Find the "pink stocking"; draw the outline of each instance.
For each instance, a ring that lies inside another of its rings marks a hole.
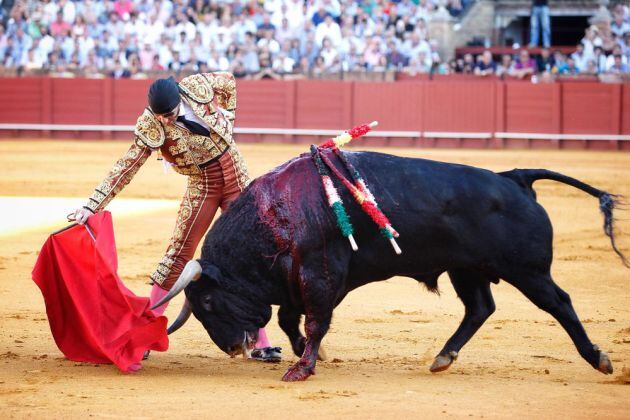
[[[271,347],[271,345],[266,334],[266,332],[264,328],[260,328],[258,332],[258,339],[256,343],[255,348],[260,349],[260,348]]]
[[[156,303],[166,295],[169,291],[162,289],[159,285],[155,284],[152,287],[150,297],[150,302],[151,306]],[[162,305],[154,310],[152,311],[158,316],[162,316],[165,311],[169,303],[168,301]]]
[[[134,373],[142,369],[141,363],[135,363],[131,365],[130,365],[128,369],[128,373]]]

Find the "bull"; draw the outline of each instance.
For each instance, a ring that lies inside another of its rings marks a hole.
[[[564,183],[597,198],[604,217],[604,230],[625,265],[630,266],[616,244],[613,229],[613,211],[620,198],[562,174],[543,169],[517,169],[498,173],[469,166],[369,152],[346,152],[346,157],[359,171],[377,198],[380,207],[400,233],[398,241],[404,253],[397,255],[369,218],[342,188],[342,196],[353,224],[359,248],[355,253],[339,232],[311,157],[303,154],[255,180],[219,219],[206,236],[200,259],[190,262],[168,295],[156,307],[185,289],[186,299],[182,311],[168,332],[178,329],[192,312],[220,348],[231,356],[254,347],[258,329],[267,324],[271,316],[271,305],[279,305],[278,318],[280,327],[289,337],[293,352],[301,358],[282,376],[284,381],[304,380],[314,373],[321,342],[330,326],[334,309],[350,291],[369,283],[397,276],[410,277],[425,285],[429,291],[437,291],[439,276],[446,271],[459,298],[465,306],[465,313],[460,325],[435,358],[430,368],[432,372],[444,371],[453,363],[461,349],[496,309],[490,286],[502,279],[517,288],[535,305],[552,315],[568,333],[579,353],[591,366],[605,374],[612,374],[613,368],[608,356],[590,341],[572,305],[569,295],[553,281],[550,271],[552,260],[552,226],[544,208],[537,202],[532,183],[544,179]],[[342,173],[346,169],[330,151],[324,151]],[[305,338],[298,327],[305,314]]]

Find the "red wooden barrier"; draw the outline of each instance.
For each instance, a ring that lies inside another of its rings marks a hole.
[[[51,123],[56,124],[72,124],[81,121],[81,124],[108,124],[102,119],[103,111],[103,92],[105,85],[102,80],[78,79],[52,79]],[[58,138],[66,138],[73,135],[86,138],[94,137],[94,133],[81,132],[77,133],[61,131],[52,132],[53,137]]]
[[[463,81],[446,82],[443,78],[441,81],[425,82],[425,91],[423,107],[418,111],[424,113],[424,131],[435,132],[489,133],[494,131],[495,122],[496,82],[481,80],[471,82],[462,80]],[[487,147],[487,139],[461,138],[433,138],[426,134],[425,146],[450,148],[465,147],[476,148]]]
[[[513,132],[546,133],[560,133],[560,116],[558,112],[560,108],[560,84],[543,84],[533,85],[529,83],[517,83],[505,83],[505,128],[500,131]]]
[[[42,121],[42,107],[40,101],[42,94],[42,89],[43,79],[28,79],[13,78],[9,79],[0,79],[0,122],[29,123],[36,123]]]
[[[563,85],[562,111],[563,131],[569,134],[618,134],[620,129],[620,111],[621,99],[620,95],[621,85],[616,85],[593,83],[568,83]]]
[[[79,121],[83,124],[100,124],[107,123],[102,120],[103,98],[103,88],[105,85],[102,80],[78,79],[53,79],[52,84],[52,122],[56,124],[71,124]]]
[[[341,81],[300,80],[296,82],[297,86],[295,101],[295,109],[296,113],[295,128],[337,129],[351,126],[352,106],[352,92],[354,84]]]
[[[495,89],[496,83],[487,81],[467,82],[460,82],[449,83],[443,82],[425,83],[426,92],[422,110],[424,114],[424,131],[461,132],[492,132],[494,128],[495,99]]]
[[[147,80],[113,80],[103,80],[103,83],[111,85],[111,95],[108,99],[111,103],[110,118],[111,124],[121,125],[135,124],[137,118],[142,112],[147,105],[147,96],[148,88],[151,82]]]
[[[249,81],[240,79],[237,83],[237,117],[238,125],[242,127],[261,128],[282,128],[295,126],[295,98],[296,86],[294,82],[278,83],[272,80]],[[270,135],[239,135],[239,141],[290,141],[286,136]]]
[[[351,126],[378,120],[379,124],[379,130],[390,131],[423,131],[424,116],[421,111],[423,107],[423,93],[426,85],[421,82],[398,83],[378,82],[356,82],[354,86],[352,101],[352,111]],[[355,140],[355,146],[362,146],[367,143],[377,146],[391,145],[402,146],[413,146],[416,140],[412,138],[372,138]]]
[[[354,90],[352,99],[353,109],[351,125],[379,120],[379,130],[402,131],[423,131],[424,116],[421,112],[423,104],[422,102],[425,83],[420,83],[356,82],[354,86]]]
[[[587,141],[569,138],[560,140],[470,138],[476,133],[506,132],[560,134],[630,134],[630,84],[572,83],[534,84],[523,82],[440,77],[430,80],[420,78],[403,82],[357,82],[302,80],[296,81],[238,80],[238,127],[261,128],[342,129],[356,124],[376,120],[380,121],[379,131],[459,132],[462,138],[441,138],[437,135],[420,139],[406,138],[369,139],[371,145],[392,145],[440,147],[498,147],[607,148],[630,149],[630,141]],[[132,125],[145,106],[149,80],[18,78],[0,78],[0,123]],[[0,137],[50,137],[129,138],[129,132],[77,132],[1,130]],[[251,135],[239,134],[239,141],[300,141],[317,142],[318,138],[283,135]]]
[[[621,134],[630,134],[630,84],[626,84],[622,86],[622,101],[620,113],[622,118],[621,119]]]
[[[237,83],[237,94],[238,118],[239,124],[245,127],[257,127],[280,128],[294,125],[294,118],[293,108],[295,92],[295,85],[293,82],[283,83],[277,83],[271,80],[251,81],[244,80]]]

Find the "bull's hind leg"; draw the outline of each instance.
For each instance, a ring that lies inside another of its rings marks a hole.
[[[470,339],[495,310],[495,306],[490,287],[490,283],[486,277],[476,272],[464,270],[454,270],[448,272],[455,290],[465,306],[465,313],[460,325],[454,334],[447,342],[444,347],[436,357],[430,368],[430,372],[439,372],[447,369],[457,357],[459,351]]]
[[[544,275],[536,275],[516,280],[505,279],[518,289],[537,306],[552,315],[568,333],[581,356],[596,369],[606,374],[610,374],[614,371],[608,356],[590,341],[572,305],[570,296],[557,285],[553,281],[549,273]]]

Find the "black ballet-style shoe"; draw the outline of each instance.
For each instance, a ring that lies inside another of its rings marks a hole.
[[[280,362],[282,358],[281,351],[281,347],[264,347],[266,348],[255,349],[252,351],[249,358],[253,360],[271,363],[276,363]]]

